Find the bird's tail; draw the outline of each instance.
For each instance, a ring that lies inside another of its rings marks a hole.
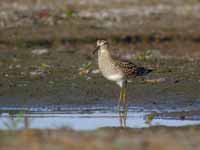
[[[137,76],[143,76],[148,74],[153,71],[152,69],[148,69],[143,67],[138,67],[137,70],[137,74],[136,72]]]

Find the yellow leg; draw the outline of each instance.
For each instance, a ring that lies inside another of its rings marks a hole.
[[[127,88],[127,80],[126,82],[125,80],[124,84],[123,88],[124,86],[123,91],[123,108],[126,109],[126,102]]]
[[[121,101],[123,97],[123,88],[124,87],[120,88],[120,93],[118,103],[118,110],[120,110],[121,102]]]

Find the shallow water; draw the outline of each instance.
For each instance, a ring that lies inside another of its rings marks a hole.
[[[146,116],[152,113],[152,112],[145,110],[141,111],[139,107],[134,109],[131,109],[127,112],[120,112],[120,113],[115,110],[105,110],[94,109],[88,110],[68,109],[68,111],[48,111],[45,109],[42,111],[31,111],[27,113],[22,113],[18,112],[16,113],[2,112],[0,118],[0,129],[6,130],[10,129],[17,130],[15,129],[34,128],[43,129],[47,128],[51,129],[67,127],[77,130],[91,130],[103,127],[123,127],[140,128],[159,125],[170,126],[176,126],[195,125],[200,124],[200,119],[181,119],[170,117],[155,117],[149,120]]]

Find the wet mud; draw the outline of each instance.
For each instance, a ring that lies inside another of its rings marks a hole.
[[[96,131],[84,132],[76,132],[70,129],[48,130],[35,130],[13,131],[1,131],[0,136],[5,138],[0,138],[0,145],[3,150],[11,149],[15,149],[17,147],[21,149],[27,149],[27,146],[30,146],[29,150],[39,149],[37,150],[56,149],[85,149],[89,150],[100,149],[124,149],[135,148],[139,150],[145,149],[150,150],[159,149],[168,150],[172,149],[183,150],[191,150],[199,148],[199,127],[191,127],[193,126],[175,128],[177,127],[154,127],[143,129],[134,129],[126,128],[128,129],[120,128],[103,128]]]

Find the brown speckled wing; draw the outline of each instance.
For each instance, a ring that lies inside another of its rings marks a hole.
[[[145,67],[139,67],[133,63],[129,61],[116,61],[116,65],[121,68],[121,69],[126,76],[142,76],[147,74],[151,72],[152,70],[144,68]]]
[[[121,69],[126,76],[135,75],[137,75],[137,69],[138,67],[134,64],[132,62],[126,61],[116,61],[116,65],[121,68]]]

